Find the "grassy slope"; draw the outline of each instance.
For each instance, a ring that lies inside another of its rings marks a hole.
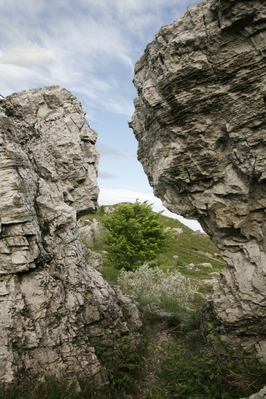
[[[160,218],[161,223],[163,223],[165,227],[170,227],[173,229],[182,229],[183,233],[179,235],[176,235],[173,243],[170,247],[156,258],[156,261],[163,270],[172,270],[177,269],[184,275],[191,278],[194,283],[198,283],[200,290],[206,294],[209,290],[211,293],[211,286],[207,288],[206,284],[202,284],[202,280],[207,279],[211,279],[213,271],[217,273],[226,265],[221,258],[219,249],[217,248],[206,234],[202,234],[196,233],[188,227],[183,224],[178,220],[167,217],[162,214],[161,213]],[[115,284],[119,275],[119,270],[114,269],[108,262],[104,254],[102,251],[106,249],[101,241],[97,246],[90,248],[102,254],[104,263],[103,272],[104,277],[111,283]],[[90,220],[95,219],[100,222],[106,208],[114,207],[116,206],[100,206],[98,212],[95,214],[86,215],[83,219]],[[201,265],[204,263],[211,263],[212,267],[210,269]],[[188,265],[192,263],[196,266],[194,269],[188,269]],[[172,257],[178,255],[177,259]]]

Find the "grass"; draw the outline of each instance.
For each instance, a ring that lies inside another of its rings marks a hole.
[[[234,351],[228,348],[220,341],[218,336],[211,334],[211,344],[199,330],[199,312],[192,312],[188,314],[180,313],[180,317],[173,317],[167,321],[146,311],[143,315],[145,322],[141,344],[136,348],[132,348],[127,336],[114,335],[114,340],[113,344],[115,351],[109,352],[95,340],[95,348],[97,355],[105,367],[109,377],[110,385],[102,388],[94,386],[83,381],[78,388],[76,384],[50,377],[41,382],[33,382],[19,386],[0,386],[0,399],[164,399],[236,399],[249,396],[263,387],[266,379],[266,364],[262,365],[254,356],[247,355],[241,349]],[[166,340],[166,333],[170,338]]]
[[[202,335],[199,329],[199,310],[205,301],[205,297],[212,294],[213,290],[212,277],[218,278],[220,270],[225,266],[225,262],[221,259],[220,251],[206,234],[197,234],[177,220],[161,215],[160,220],[166,227],[174,229],[182,229],[183,233],[175,236],[171,246],[156,258],[152,263],[165,271],[173,271],[177,270],[184,276],[190,279],[192,283],[198,287],[198,291],[190,303],[190,310],[181,306],[177,301],[168,299],[160,303],[160,307],[173,313],[173,318],[169,319],[163,328],[171,334],[171,339],[167,342],[158,340],[158,330],[163,322],[158,315],[150,314],[143,302],[141,306],[145,323],[146,339],[146,348],[144,352],[144,361],[147,369],[151,371],[148,378],[153,375],[148,383],[145,378],[145,370],[143,370],[140,393],[131,397],[138,399],[166,399],[170,398],[211,399],[237,399],[248,396],[262,388],[265,383],[266,373],[266,367],[253,357],[246,354],[240,349],[235,352],[228,348],[216,336],[210,346],[208,339]],[[116,284],[120,274],[118,270],[113,268],[103,252],[103,276],[112,284]],[[101,207],[99,214],[87,216],[96,219],[100,222],[101,218],[105,211],[105,207]],[[102,243],[98,243],[100,252],[107,249]],[[211,268],[205,267],[204,263],[211,263]],[[194,267],[187,267],[193,263]]]
[[[120,270],[117,269],[105,263],[105,264],[103,267],[102,274],[105,280],[109,282],[109,284],[111,284],[116,285],[120,274]]]
[[[0,399],[82,399],[85,397],[82,395],[87,394],[89,398],[93,398],[93,387],[89,384],[83,387],[83,392],[80,391],[77,384],[73,382],[71,383],[66,380],[60,380],[53,376],[47,376],[44,381],[35,382],[37,381],[26,382],[19,385],[21,386],[16,386],[4,385],[0,386]]]
[[[202,280],[211,280],[213,275],[210,273],[218,273],[225,266],[225,262],[221,259],[220,251],[206,234],[200,234],[196,233],[188,227],[182,224],[179,220],[168,217],[161,214],[160,221],[166,228],[177,229],[182,229],[183,233],[179,235],[175,235],[174,239],[171,245],[152,262],[154,265],[158,265],[163,271],[170,270],[170,271],[177,270],[184,276],[191,278],[192,282],[198,286],[199,291],[203,294],[211,294],[212,290],[212,284],[203,284]],[[112,266],[108,260],[105,252],[107,249],[102,241],[98,241],[93,245],[87,244],[92,250],[102,254],[103,260],[103,268],[102,273],[105,279],[111,284],[117,284],[117,280],[119,276],[119,271]],[[115,206],[100,206],[96,214],[92,214],[86,215],[83,219],[88,222],[95,219],[100,223],[106,208],[115,207]],[[211,270],[201,265],[205,263],[211,263],[212,267]],[[188,265],[192,263],[196,266],[192,269],[188,269]]]
[[[199,337],[192,336],[190,340],[178,340],[167,347],[164,351],[161,363],[158,366],[158,379],[156,384],[150,389],[150,398],[157,399],[187,398],[194,399],[238,399],[243,396],[246,397],[261,389],[265,382],[266,372],[266,368],[259,363],[254,357],[249,357],[242,352],[234,352],[223,346],[222,353],[212,347],[207,347],[205,342]]]
[[[144,326],[140,346],[132,348],[127,335],[113,334],[113,351],[108,350],[95,338],[95,352],[107,371],[110,383],[109,387],[97,387],[83,381],[78,390],[76,384],[50,377],[41,382],[32,382],[23,386],[0,386],[0,399],[166,399],[236,399],[249,396],[263,387],[266,379],[266,365],[261,364],[254,356],[247,355],[241,349],[234,351],[226,347],[214,333],[211,326],[208,332],[208,340],[200,331],[200,316],[198,311],[187,311],[174,304],[173,310],[176,314],[167,319],[143,309]]]

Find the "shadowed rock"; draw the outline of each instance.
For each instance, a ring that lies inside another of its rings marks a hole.
[[[259,356],[266,360],[266,337],[265,332],[266,310],[266,217],[266,55],[266,1],[208,0],[189,8],[185,15],[168,26],[163,26],[136,65],[134,82],[139,95],[135,100],[135,112],[130,124],[138,141],[138,158],[142,164],[156,196],[160,197],[166,207],[171,211],[199,221],[204,229],[221,250],[227,265],[216,288],[209,311],[219,324],[224,339],[233,345],[242,344],[248,351],[256,350]]]

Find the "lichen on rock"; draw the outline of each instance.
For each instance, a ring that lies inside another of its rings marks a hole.
[[[95,337],[107,345],[113,334],[130,334],[133,342],[138,336],[137,328],[131,332],[127,321],[123,314],[120,298],[95,269],[93,262],[100,260],[92,255],[86,264],[79,235],[77,219],[85,213],[97,211],[98,188],[97,184],[98,154],[95,149],[97,134],[88,124],[85,118],[85,112],[80,103],[70,92],[57,86],[52,86],[13,94],[0,101],[0,155],[1,159],[0,204],[0,382],[13,382],[26,377],[40,378],[47,374],[74,379],[95,380],[100,383],[106,383],[106,372],[95,353],[93,341]],[[141,326],[137,309],[134,314],[135,321],[130,324]]]
[[[240,344],[247,350],[256,351],[259,357],[266,359],[265,323],[266,319],[266,253],[266,220],[265,216],[266,202],[266,62],[266,3],[261,0],[244,1],[236,0],[207,0],[188,9],[184,16],[174,21],[171,25],[163,26],[136,65],[134,81],[139,96],[134,100],[135,111],[130,124],[138,141],[138,157],[156,194],[170,211],[198,220],[203,228],[221,250],[227,266],[222,272],[213,297],[211,314],[220,325],[224,340],[232,345]]]

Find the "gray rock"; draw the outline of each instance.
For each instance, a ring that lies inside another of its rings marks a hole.
[[[207,268],[212,268],[212,264],[207,262],[205,263],[201,263],[200,266]]]
[[[95,212],[97,208],[98,187],[97,183],[98,155],[95,150],[96,132],[89,127],[81,104],[71,93],[56,86],[16,93],[0,101],[0,174],[0,357],[0,382],[12,382],[28,377],[41,378],[45,374],[54,374],[72,379],[77,377],[107,383],[106,371],[95,354],[93,339],[108,343],[113,333],[132,335],[132,343],[137,335],[137,327],[131,332],[115,292],[93,267],[99,260],[99,255],[91,253],[88,265],[85,260],[76,219],[85,213]],[[139,317],[135,310],[135,318]]]
[[[207,0],[190,8],[183,17],[162,28],[136,64],[134,81],[139,96],[134,100],[135,112],[130,124],[138,141],[138,157],[156,194],[170,211],[199,221],[205,231],[219,247],[227,264],[215,289],[212,314],[223,327],[225,332],[223,339],[234,346],[240,344],[248,351],[256,351],[259,357],[266,360],[265,324],[266,320],[266,256],[265,252],[266,214],[266,162],[265,139],[266,117],[266,3],[261,0]]]
[[[91,221],[88,221],[80,219],[79,223],[79,229],[82,241],[86,244],[92,246],[96,245],[96,244],[101,242],[101,237],[104,231],[103,225],[102,227],[95,218]]]
[[[266,397],[266,387],[265,387],[261,389],[258,393],[254,394],[247,398],[240,398],[243,399],[265,399]]]

